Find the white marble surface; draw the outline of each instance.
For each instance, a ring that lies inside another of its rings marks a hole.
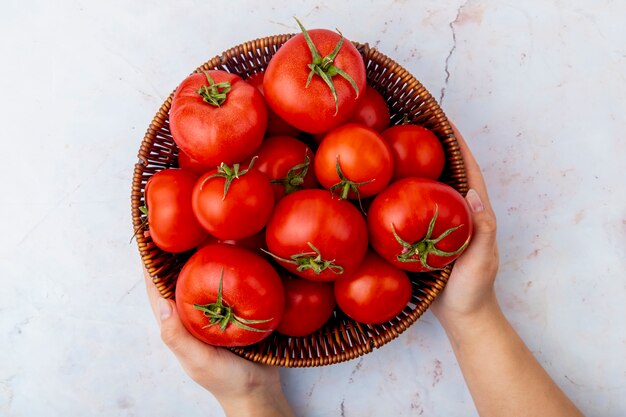
[[[252,38],[297,30],[291,17],[298,15],[308,27],[340,28],[347,38],[369,43],[403,64],[433,92],[467,137],[484,170],[498,216],[502,264],[496,288],[506,314],[555,380],[589,416],[619,417],[626,414],[626,190],[624,182],[626,91],[626,3],[622,1],[471,0],[377,1],[260,2],[233,0],[227,2],[85,1],[3,0],[0,4],[0,112],[2,144],[0,226],[0,415],[13,417],[144,416],[222,416],[215,400],[189,380],[161,342],[146,301],[136,247],[128,242],[131,232],[129,193],[132,170],[140,140],[154,113],[176,84],[196,66],[229,47]],[[362,358],[336,366],[282,372],[287,394],[299,416],[470,416],[477,415],[444,333],[429,312],[401,338]]]

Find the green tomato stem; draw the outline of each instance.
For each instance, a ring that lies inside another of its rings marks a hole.
[[[225,82],[215,83],[207,71],[203,71],[210,85],[203,85],[196,91],[203,99],[207,103],[215,107],[219,107],[226,101],[228,93],[231,91],[231,85],[229,82]]]
[[[334,65],[334,60],[340,51],[343,44],[344,38],[339,30],[340,39],[331,53],[322,58],[307,31],[299,20],[295,18],[296,21],[301,30],[312,56],[312,61],[308,66],[310,70],[305,86],[307,89],[314,75],[317,75],[324,81],[331,91],[336,107],[335,116],[338,112],[338,95],[332,78],[337,75],[347,80],[356,92],[356,98],[359,98],[359,89],[353,78],[340,68]]]
[[[204,328],[212,327],[217,324],[222,331],[225,331],[230,324],[235,325],[245,330],[256,332],[268,332],[272,330],[259,329],[249,326],[251,324],[259,324],[271,321],[273,319],[259,320],[254,320],[239,318],[234,312],[234,306],[230,306],[224,303],[223,298],[223,283],[224,269],[222,269],[220,279],[217,298],[214,303],[203,305],[195,304],[193,305],[194,309],[202,312],[204,316],[209,318],[209,324],[203,327]]]
[[[279,184],[285,187],[285,194],[289,194],[293,192],[297,191],[301,189],[310,166],[310,158],[307,150],[305,152],[304,162],[296,165],[289,169],[287,173],[286,177],[278,179],[271,180],[270,182],[273,184]]]
[[[457,255],[466,249],[470,240],[470,236],[457,250],[450,252],[443,251],[434,246],[440,241],[458,229],[464,226],[464,224],[459,225],[448,229],[439,236],[434,238],[432,236],[438,214],[438,206],[436,205],[434,214],[431,220],[425,237],[420,241],[413,243],[409,243],[402,239],[397,233],[392,222],[391,229],[395,239],[403,248],[402,252],[396,256],[397,261],[407,263],[420,262],[423,267],[430,271],[441,269],[432,267],[428,264],[428,255],[433,254],[442,257],[451,257]]]
[[[341,266],[336,264],[334,259],[332,260],[323,260],[321,253],[311,242],[307,242],[313,251],[293,255],[288,259],[280,257],[266,250],[262,249],[261,250],[279,261],[297,266],[297,271],[302,272],[311,269],[315,274],[319,274],[327,269],[336,274],[343,274],[345,269]]]
[[[364,185],[368,184],[374,181],[375,179],[370,180],[362,182],[354,182],[348,179],[343,172],[340,163],[339,159],[339,155],[337,155],[336,160],[336,171],[340,181],[329,188],[333,196],[336,189],[340,189],[341,190],[339,198],[344,200],[348,198],[349,194],[351,191],[356,195],[361,211],[365,213],[362,205],[359,188]]]
[[[204,179],[200,186],[200,190],[208,180],[214,178],[224,178],[225,180],[223,197],[222,200],[225,200],[231,185],[234,180],[239,178],[249,172],[258,156],[254,156],[251,160],[247,168],[243,170],[240,170],[240,164],[235,164],[231,167],[222,162],[217,168],[217,173],[211,175]]]

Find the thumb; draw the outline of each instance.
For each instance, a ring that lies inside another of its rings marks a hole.
[[[485,247],[494,245],[496,240],[496,220],[495,215],[489,204],[486,195],[482,198],[475,189],[470,189],[465,197],[472,213],[472,222],[474,227],[473,240],[473,246]]]
[[[157,301],[157,309],[159,322],[161,329],[161,337],[163,341],[176,356],[186,369],[194,364],[193,363],[207,359],[206,356],[210,353],[211,347],[197,339],[185,328],[178,315],[175,302],[160,297]]]

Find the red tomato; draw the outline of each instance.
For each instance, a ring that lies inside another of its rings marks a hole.
[[[290,136],[274,136],[266,139],[261,146],[255,153],[258,158],[255,163],[255,167],[269,178],[274,190],[275,200],[277,201],[288,194],[303,188],[316,188],[318,184],[311,165],[313,161],[314,155],[310,148],[302,142]]]
[[[253,344],[265,338],[279,325],[284,309],[284,292],[280,278],[272,266],[260,256],[239,247],[223,244],[214,244],[201,249],[192,256],[183,267],[177,281],[175,295],[177,310],[183,325],[197,338],[209,344],[217,346],[241,346]]]
[[[415,125],[398,125],[385,130],[382,135],[389,145],[394,158],[394,167],[393,180],[410,177],[418,177],[429,178],[435,180],[439,178],[443,170],[445,162],[445,158],[443,146],[436,136],[429,130],[421,126]]]
[[[215,169],[215,165],[203,164],[195,160],[188,155],[181,149],[179,149],[178,158],[178,162],[179,166],[183,169],[194,173],[198,175],[202,175],[211,170]]]
[[[372,87],[367,86],[364,95],[356,109],[351,121],[351,122],[361,124],[370,128],[380,133],[390,125],[390,112],[386,102],[382,95]]]
[[[301,277],[317,281],[329,281],[342,278],[356,270],[366,252],[368,241],[366,223],[356,207],[347,201],[335,199],[326,190],[302,190],[286,196],[277,204],[266,228],[266,238],[269,252],[289,271]]]
[[[229,239],[236,240],[251,236],[262,230],[270,216],[274,205],[274,197],[272,188],[266,176],[250,165],[244,170],[239,170],[239,165],[235,164],[232,168],[222,164],[219,169],[207,173],[198,179],[192,195],[192,205],[194,214],[202,226],[214,236],[220,239]]]
[[[145,186],[145,197],[148,210],[148,222],[150,234],[155,244],[164,251],[176,253],[192,249],[206,239],[207,233],[198,222],[193,214],[191,202],[191,197],[197,178],[193,173],[178,169],[166,169],[152,175]]]
[[[356,199],[369,197],[383,190],[390,181],[393,170],[393,161],[391,153],[387,144],[378,133],[371,129],[361,125],[350,123],[334,129],[327,134],[317,150],[314,165],[316,175],[322,186],[338,193],[341,198],[347,198]]]
[[[335,282],[334,291],[338,306],[345,313],[354,320],[367,324],[379,324],[390,320],[398,315],[405,307],[411,298],[412,292],[411,282],[405,272],[389,264],[374,252],[369,251],[357,271],[344,279]]]
[[[209,235],[198,247],[199,250],[206,246],[217,243],[222,243],[236,246],[247,249],[257,254],[266,255],[266,254],[260,250],[267,250],[267,246],[265,240],[265,233],[264,231],[248,237],[236,240],[228,239],[219,239],[213,236]]]
[[[281,135],[292,136],[296,136],[300,134],[300,130],[289,124],[279,116],[270,108],[268,108],[268,121],[266,133],[267,136],[277,136]],[[246,81],[258,89],[263,95],[264,93],[263,86],[264,72],[259,72],[246,79]]]
[[[300,25],[303,33],[295,36],[286,42],[271,59],[265,72],[264,83],[265,97],[269,106],[281,117],[290,124],[308,133],[318,133],[327,131],[345,122],[350,119],[366,86],[366,74],[363,59],[354,45],[338,33],[323,29],[319,29],[307,31]],[[318,73],[325,72],[332,85],[327,84]],[[339,46],[338,53],[333,57],[333,51]],[[344,77],[342,73],[351,78],[354,84]]]
[[[239,76],[218,70],[212,70],[204,73],[194,74],[185,79],[178,88],[173,98],[169,115],[171,132],[177,145],[192,158],[200,163],[217,166],[221,163],[231,164],[239,162],[250,156],[261,143],[266,129],[267,121],[267,111],[262,95],[258,90],[242,80]]]
[[[442,268],[450,263],[462,253],[469,243],[472,232],[472,225],[470,212],[466,202],[458,192],[446,184],[423,178],[406,178],[392,184],[375,198],[368,211],[368,225],[372,247],[386,260],[401,269],[417,272],[423,272]]]
[[[333,284],[330,282],[317,282],[285,276],[283,278],[283,284],[285,291],[285,311],[281,322],[276,330],[282,334],[295,337],[308,335],[322,327],[329,319],[332,315],[335,305],[335,299],[333,289]]]

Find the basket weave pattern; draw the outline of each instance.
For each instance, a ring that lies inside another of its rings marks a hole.
[[[354,321],[338,310],[324,327],[313,334],[303,337],[289,337],[274,333],[259,343],[246,347],[230,348],[233,352],[252,361],[264,364],[288,367],[305,367],[327,365],[345,361],[364,355],[396,338],[422,315],[445,286],[450,274],[451,265],[442,270],[422,274],[408,273],[411,279],[413,292],[409,305],[397,317],[386,323],[378,325],[365,325]],[[446,157],[446,167],[440,180],[450,185],[465,196],[468,189],[463,162],[458,145],[444,113],[431,95],[419,81],[394,61],[365,44],[353,43],[362,55],[366,66],[368,84],[382,94],[390,107],[392,125],[401,123],[407,117],[410,123],[421,125],[433,131],[443,144]],[[178,149],[172,138],[169,126],[168,116],[174,92],[172,93],[158,111],[147,130],[138,153],[139,160],[134,169],[131,200],[134,230],[142,229],[145,218],[139,208],[144,205],[144,188],[150,176],[163,169],[177,166]],[[194,72],[216,69],[220,69],[237,74],[244,78],[265,70],[272,56],[293,34],[268,37],[251,41],[232,48],[200,66]],[[137,245],[143,262],[160,294],[166,298],[174,298],[176,281],[180,270],[192,253],[171,254],[158,249],[150,238],[141,231],[136,235]]]

